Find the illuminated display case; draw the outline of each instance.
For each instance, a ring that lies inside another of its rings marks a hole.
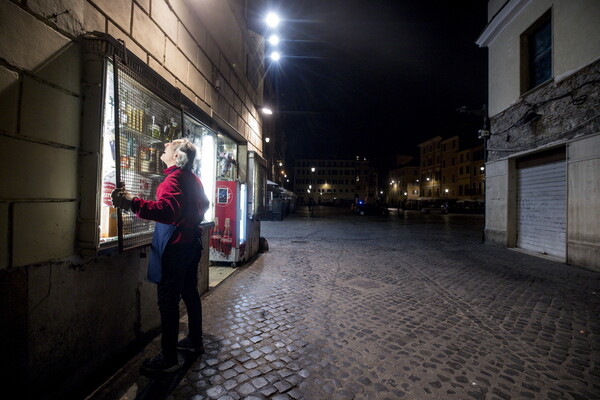
[[[219,134],[217,140],[217,180],[226,181],[235,181],[238,177],[238,146],[236,142],[221,134]]]
[[[154,222],[136,217],[133,213],[112,208],[111,194],[114,189],[122,185],[135,196],[148,200],[155,200],[157,186],[164,180],[165,165],[161,159],[165,143],[184,137],[189,138],[197,148],[197,156],[192,170],[200,177],[208,197],[215,191],[217,168],[217,134],[204,123],[211,119],[176,88],[171,85],[142,61],[130,53],[116,40],[105,34],[93,33],[84,38],[84,67],[85,93],[83,105],[83,132],[81,146],[80,187],[81,199],[78,235],[78,241],[84,255],[88,249],[96,253],[105,251],[124,250],[150,245],[154,231]],[[214,221],[214,202],[205,215],[204,223]]]
[[[240,179],[240,164],[246,165],[240,161],[239,156],[245,146],[240,146],[233,140],[222,134],[217,135],[217,177],[213,200],[215,207],[214,225],[210,233],[209,249],[211,261],[235,264],[246,257],[247,215],[247,184]]]
[[[122,249],[138,247],[149,244],[155,227],[153,222],[137,218],[131,211],[122,211],[112,207],[110,194],[115,188],[123,185],[134,196],[148,200],[155,200],[156,187],[164,180],[163,170],[165,166],[159,157],[163,154],[165,143],[182,137],[182,116],[181,112],[148,90],[120,63],[107,60],[104,101],[104,109],[102,133],[102,160],[101,164],[102,182],[102,201],[100,205],[100,246],[113,245],[116,241]]]
[[[252,188],[248,194],[248,218],[252,220],[259,220],[266,215],[266,208],[267,178],[267,162],[254,151],[250,151],[248,154],[248,187]]]
[[[217,134],[205,125],[188,115],[184,113],[184,137],[188,138],[196,146],[197,156],[192,171],[200,178],[206,194],[209,199],[211,198],[211,193],[215,193],[217,164],[216,158],[217,152]],[[204,216],[204,222],[213,222],[215,217],[215,202],[211,200],[209,210],[207,210]]]

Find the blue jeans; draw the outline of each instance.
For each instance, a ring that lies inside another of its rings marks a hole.
[[[193,242],[184,244],[168,244],[162,256],[162,278],[157,287],[158,306],[161,319],[161,344],[163,355],[166,360],[175,360],[177,355],[177,347],[180,315],[179,308],[179,303],[182,298],[186,306],[188,318],[188,337],[196,343],[202,344],[202,313],[201,302],[197,287],[198,266],[203,248],[199,238]]]

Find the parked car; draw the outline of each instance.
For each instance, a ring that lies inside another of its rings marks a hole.
[[[389,209],[383,205],[373,204],[366,204],[356,204],[353,211],[359,215],[389,215]]]
[[[448,214],[448,208],[449,208],[447,203],[443,203],[441,204],[431,204],[422,208],[421,207],[421,212],[425,214],[433,213]]]

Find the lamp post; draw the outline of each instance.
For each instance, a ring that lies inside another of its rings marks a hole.
[[[471,114],[479,116],[483,119],[483,124],[482,128],[478,132],[478,138],[483,140],[483,156],[484,168],[486,164],[488,157],[488,140],[491,135],[490,119],[488,114],[487,105],[488,104],[484,104],[481,109],[477,110],[470,109],[465,106],[459,108],[457,111],[461,113]],[[483,182],[484,206],[483,218],[482,239],[482,243],[485,243],[486,207],[485,203],[486,181],[485,175],[484,173]]]

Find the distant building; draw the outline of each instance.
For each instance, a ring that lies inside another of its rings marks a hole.
[[[483,157],[483,145],[477,147],[457,152],[458,165],[457,163],[458,191],[458,198],[465,200],[483,200],[485,188],[484,187],[485,175]]]
[[[419,187],[419,194],[416,198],[423,200],[451,199],[460,201],[469,200],[483,201],[484,191],[484,172],[481,168],[483,167],[483,146],[461,150],[459,136],[454,136],[447,139],[437,136],[420,144],[420,158],[419,162],[420,168],[418,181]]]
[[[420,144],[419,143],[420,153],[420,187],[421,197],[437,198],[441,196],[441,170],[442,166],[441,151],[441,145],[442,137],[438,136]]]
[[[436,136],[418,145],[420,149],[420,155],[417,166],[401,166],[388,172],[388,177],[385,200],[392,206],[399,204],[406,200],[414,207],[419,201],[442,200],[453,200],[460,203],[467,203],[472,200],[482,204],[484,197],[484,178],[483,145],[461,151],[459,137],[455,136],[445,139],[440,136]],[[413,158],[403,158],[404,162],[409,163]]]
[[[405,200],[415,200],[419,198],[420,194],[419,180],[420,178],[420,170],[419,166],[403,165],[401,164],[409,164],[413,159],[413,157],[400,156],[395,159],[399,167],[388,172],[388,187],[383,189],[387,189],[385,200],[390,206],[396,206],[400,204]]]
[[[485,238],[487,242],[520,249],[600,271],[600,99],[600,0],[489,0],[488,5],[489,23],[477,41],[478,46],[488,48],[489,62],[489,115],[491,123],[491,135],[487,141]]]
[[[311,197],[316,204],[340,204],[353,203],[358,201],[373,202],[377,200],[378,196],[377,180],[378,176],[374,168],[370,167],[366,158],[357,156],[355,160],[311,159],[304,159],[296,160],[294,170],[294,192],[299,203],[307,203]]]
[[[441,170],[441,193],[443,198],[458,198],[459,194],[457,156],[459,145],[459,139],[457,135],[441,142],[441,157],[442,161]]]

